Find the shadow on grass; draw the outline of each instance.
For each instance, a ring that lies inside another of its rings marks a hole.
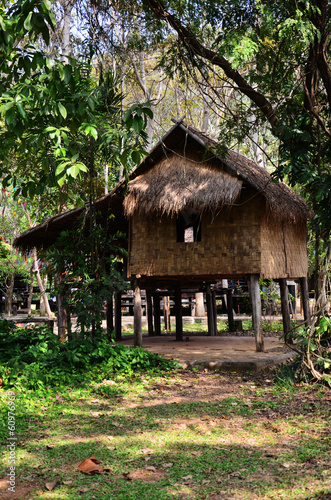
[[[33,481],[40,484],[35,494],[29,494],[25,498],[73,500],[78,498],[103,500],[116,499],[129,499],[138,500],[185,498],[197,499],[236,498],[240,499],[279,498],[283,495],[288,499],[326,499],[331,490],[325,471],[329,468],[330,437],[327,431],[327,412],[320,409],[314,414],[310,402],[299,414],[288,406],[282,415],[283,401],[254,401],[248,407],[240,398],[228,397],[216,402],[193,401],[144,406],[144,402],[128,409],[116,398],[99,398],[98,403],[79,401],[49,402],[45,407],[31,403],[30,409],[17,405],[18,436],[17,457],[17,476],[20,481]],[[90,477],[78,473],[76,467],[81,461],[95,455],[104,465],[112,468],[112,474]],[[148,481],[128,480],[124,473],[150,468]],[[44,484],[57,478],[61,479],[53,492],[46,492]],[[158,471],[163,472],[154,483],[152,474]],[[272,419],[269,415],[271,409],[275,414]],[[3,470],[8,466],[3,458]],[[70,485],[62,482],[73,481]]]

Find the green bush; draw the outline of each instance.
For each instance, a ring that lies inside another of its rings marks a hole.
[[[147,351],[141,348],[132,348],[121,345],[111,344],[106,337],[73,339],[67,342],[60,343],[57,336],[50,331],[47,327],[41,326],[18,328],[8,322],[0,321],[0,375],[3,387],[7,389],[13,386],[28,389],[36,389],[44,387],[52,387],[64,384],[76,384],[94,380],[98,381],[109,377],[113,374],[118,372],[130,375],[137,371],[156,371],[171,370],[178,366],[174,362],[164,359],[158,355]]]

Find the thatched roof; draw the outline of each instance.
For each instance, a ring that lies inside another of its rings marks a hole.
[[[136,212],[147,215],[155,212],[170,215],[186,210],[193,210],[201,213],[206,210],[215,210],[220,208],[224,205],[230,205],[234,203],[240,193],[242,185],[242,180],[232,176],[226,172],[217,170],[209,165],[198,165],[192,161],[172,153],[164,159],[146,173],[137,177],[129,183],[124,202],[125,214],[129,216]]]
[[[177,123],[157,145],[143,163],[133,172],[124,202],[125,213],[130,217],[134,212],[147,215],[153,212],[172,215],[186,209],[201,212],[207,210],[215,211],[225,205],[232,205],[237,199],[243,186],[252,188],[266,200],[267,214],[276,220],[299,224],[306,223],[308,212],[304,200],[285,184],[281,182],[273,182],[268,171],[246,157],[232,150],[227,150],[224,156],[218,152],[218,144],[204,134],[182,123]],[[180,143],[184,144],[185,157],[178,147]],[[200,147],[200,154],[197,154],[197,146]]]
[[[14,246],[24,250],[29,250],[34,247],[41,248],[48,248],[56,242],[61,232],[74,229],[79,226],[85,221],[89,219],[90,209],[89,204],[73,209],[67,212],[57,215],[26,231],[14,240]],[[115,233],[118,231],[127,232],[128,222],[123,212],[123,196],[121,191],[126,187],[123,181],[112,191],[98,200],[95,205],[95,210],[99,220],[103,223],[107,220],[108,229],[110,233]],[[109,219],[110,213],[116,216]]]
[[[135,212],[147,214],[153,212],[169,214],[177,213],[185,209],[195,210],[201,212],[207,210],[215,211],[225,205],[232,205],[237,199],[242,189],[246,187],[252,188],[265,199],[268,212],[275,220],[305,225],[308,215],[306,203],[283,183],[273,183],[269,172],[240,154],[228,149],[225,157],[219,154],[216,142],[191,127],[178,122],[166,133],[141,164],[130,175],[127,192],[125,192],[125,181],[120,182],[109,194],[96,201],[96,208],[102,217],[106,217],[114,232],[120,230],[126,232],[128,227],[127,215],[131,215]],[[15,246],[25,250],[34,246],[47,248],[54,243],[62,231],[73,228],[82,215],[88,216],[90,206],[86,205],[56,216],[25,232],[14,241]],[[181,154],[183,143],[185,155]],[[114,215],[112,219],[108,217],[110,213]]]

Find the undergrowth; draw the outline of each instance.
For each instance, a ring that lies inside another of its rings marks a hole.
[[[39,389],[43,387],[55,387],[64,384],[74,384],[92,381],[99,381],[110,377],[115,373],[130,375],[138,371],[164,371],[176,369],[177,364],[158,355],[147,351],[141,348],[131,348],[127,346],[110,343],[108,339],[103,336],[92,339],[88,337],[76,339],[61,343],[56,335],[45,326],[36,326],[16,329],[13,323],[2,320],[0,324],[0,384],[5,389],[10,388]]]

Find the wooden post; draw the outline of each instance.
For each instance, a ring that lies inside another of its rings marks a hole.
[[[181,289],[180,285],[177,285],[174,290],[175,294],[175,306],[176,328],[176,341],[182,341],[183,339],[183,334],[182,313],[182,296]]]
[[[163,299],[163,310],[164,320],[165,330],[167,331],[171,331],[170,316],[170,297],[168,296],[164,296]]]
[[[133,282],[134,298],[134,347],[142,347],[142,317],[141,296],[141,292],[138,279],[136,277]]]
[[[146,300],[147,316],[148,330],[148,334],[149,336],[153,336],[153,313],[152,296],[150,291],[146,291]]]
[[[207,313],[208,331],[208,335],[210,336],[214,336],[215,334],[214,327],[214,323],[212,297],[211,293],[210,286],[208,283],[206,286],[206,299]]]
[[[122,337],[121,326],[121,303],[122,295],[121,291],[117,291],[116,293],[115,291],[115,323],[114,327],[115,333],[115,339],[119,341]]]
[[[288,290],[287,283],[285,278],[284,278],[279,279],[279,280],[281,299],[281,309],[283,320],[283,327],[284,335],[287,341],[291,342],[292,338],[287,336],[287,335],[291,328],[291,324],[289,308],[289,303]]]
[[[156,337],[161,335],[161,329],[160,310],[160,297],[156,292],[153,296],[154,312],[154,327]]]
[[[114,324],[113,305],[113,296],[111,295],[107,302],[106,309],[106,317],[107,333],[109,340],[111,340],[111,336],[113,331],[114,331]]]
[[[261,300],[259,282],[259,275],[255,274],[250,275],[250,289],[252,309],[252,317],[255,334],[256,352],[264,352],[264,341],[262,327],[262,317]]]
[[[235,327],[233,311],[233,303],[232,290],[230,289],[228,289],[226,293],[226,302],[228,318],[229,328],[230,332],[234,332],[235,331]]]
[[[304,320],[308,322],[309,324],[310,320],[310,314],[309,301],[308,282],[307,277],[301,277],[300,280],[301,293],[303,310],[304,316]]]
[[[198,317],[204,317],[205,315],[204,299],[204,295],[203,292],[199,292],[195,294],[195,316]]]
[[[214,290],[212,293],[212,304],[213,310],[214,328],[214,335],[217,335],[217,308],[216,297],[216,293]]]

